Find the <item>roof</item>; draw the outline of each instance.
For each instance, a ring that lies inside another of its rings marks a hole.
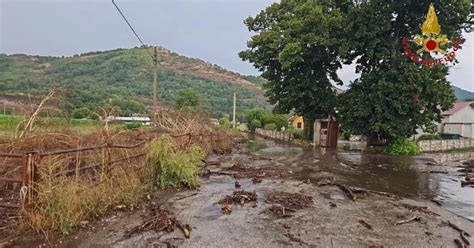
[[[150,118],[148,117],[116,117],[112,120],[121,121],[136,121],[149,122],[150,120]]]
[[[454,114],[459,111],[465,107],[471,105],[474,109],[474,101],[465,101],[463,102],[456,102],[453,107],[449,110],[442,113],[443,116],[449,116]]]

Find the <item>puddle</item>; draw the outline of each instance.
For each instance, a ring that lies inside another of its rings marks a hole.
[[[389,156],[369,150],[362,144],[358,142],[341,142],[341,147],[331,150],[316,148],[305,148],[256,137],[247,143],[246,148],[250,147],[249,152],[271,158],[270,165],[283,168],[289,171],[292,178],[303,180],[310,179],[313,184],[324,178],[333,178],[348,185],[392,193],[407,198],[428,200],[435,199],[442,199],[444,203],[442,207],[454,213],[474,221],[474,187],[460,187],[461,177],[456,174],[454,165],[460,164],[451,161],[474,159],[474,152],[445,153],[425,154],[421,156]],[[257,166],[261,165],[260,160],[246,161],[245,162]],[[449,174],[428,173],[432,170],[449,171]],[[429,164],[437,164],[443,164],[443,166],[433,166]],[[338,196],[332,194],[329,198],[337,198]]]

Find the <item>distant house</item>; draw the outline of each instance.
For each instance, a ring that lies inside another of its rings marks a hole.
[[[464,137],[474,139],[474,101],[466,101],[462,102],[456,102],[453,108],[449,110],[442,113],[443,118],[439,128],[440,133],[458,134]]]
[[[123,122],[127,124],[130,124],[135,122],[139,122],[143,124],[144,125],[150,125],[151,123],[151,119],[147,116],[141,116],[123,117],[119,116],[115,117],[114,116],[110,116],[109,119],[109,121],[114,121]]]
[[[302,116],[295,115],[291,117],[290,117],[288,121],[291,126],[297,129],[302,130],[304,129],[304,121]]]
[[[303,116],[293,115],[295,116],[293,116],[289,118],[289,124],[293,127],[297,129],[303,130],[304,128],[304,123]],[[339,95],[345,92],[345,90],[332,86],[332,88],[336,95]]]

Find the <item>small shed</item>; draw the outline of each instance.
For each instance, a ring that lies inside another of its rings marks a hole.
[[[314,127],[314,133],[313,142],[314,142],[316,146],[331,148],[336,148],[337,146],[338,136],[339,130],[338,123],[330,118],[326,118],[328,119],[319,119],[315,120]]]

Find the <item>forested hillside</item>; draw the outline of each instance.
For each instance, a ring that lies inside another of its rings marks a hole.
[[[457,100],[459,100],[460,101],[469,99],[470,100],[474,99],[474,92],[468,91],[455,86],[452,86],[452,88],[455,93]]]
[[[151,59],[143,48],[119,49],[101,52],[92,52],[70,57],[53,57],[20,55],[0,55],[0,92],[12,96],[20,96],[29,93],[33,95],[43,95],[55,85],[62,85],[66,86],[65,100],[62,108],[70,113],[75,109],[85,107],[92,109],[118,99],[122,100],[126,98],[149,105],[152,94],[152,66]],[[159,48],[159,62],[158,91],[159,101],[172,102],[178,89],[190,88],[198,92],[202,95],[205,107],[216,117],[231,112],[233,91],[238,94],[238,111],[241,115],[247,109],[268,106],[261,90],[262,78],[250,76],[242,76],[198,59],[184,57],[163,48]]]

